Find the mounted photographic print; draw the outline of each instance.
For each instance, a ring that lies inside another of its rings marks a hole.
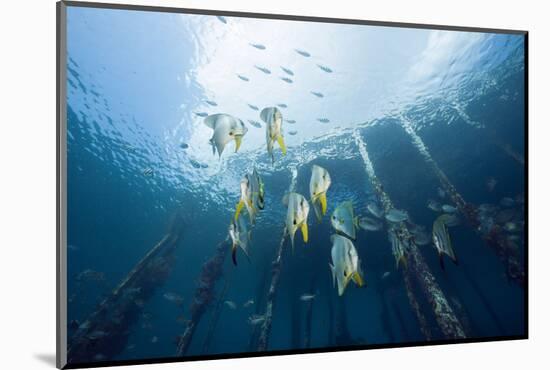
[[[58,367],[70,368],[423,345],[527,338],[527,32],[290,16],[61,1],[58,6]]]

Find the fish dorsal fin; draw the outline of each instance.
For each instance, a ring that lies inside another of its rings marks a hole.
[[[212,129],[215,129],[216,123],[219,118],[220,118],[220,114],[214,114],[206,117],[204,120],[205,125]]]
[[[353,216],[353,203],[350,201],[346,201],[344,204],[346,209],[348,209],[349,210],[351,215]]]
[[[289,199],[289,195],[291,194],[287,193],[283,196],[282,201],[282,203],[287,207],[288,207]]]
[[[271,122],[269,120],[272,113],[273,107],[267,107],[262,110],[260,114],[260,118],[265,122],[267,123]]]

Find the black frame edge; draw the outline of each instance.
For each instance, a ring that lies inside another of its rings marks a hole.
[[[283,20],[315,22],[326,23],[351,24],[374,26],[391,27],[453,31],[474,32],[508,34],[526,34],[528,30],[501,29],[461,26],[454,26],[435,24],[429,24],[367,20],[310,16],[305,16],[285,14],[256,13],[252,12],[228,11],[207,9],[187,8],[159,6],[121,4],[98,2],[88,2],[68,0],[61,0],[67,6],[97,8],[119,10],[152,11],[170,13],[205,15],[215,15],[252,18]]]
[[[66,84],[66,51],[67,19],[66,14],[67,6],[64,1],[56,2],[56,129],[56,254],[56,367],[60,369],[67,365],[67,279],[66,243],[66,159],[66,138],[64,134],[66,130]]]

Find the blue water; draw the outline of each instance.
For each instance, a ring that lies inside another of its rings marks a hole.
[[[109,360],[124,360],[175,356],[175,340],[186,328],[176,318],[187,317],[202,264],[215,253],[216,245],[225,238],[239,195],[240,178],[256,167],[265,182],[266,204],[253,227],[250,264],[241,253],[236,268],[227,257],[218,290],[229,280],[225,299],[237,303],[235,311],[224,304],[207,354],[202,350],[213,309],[206,311],[186,355],[240,353],[248,350],[253,327],[246,321],[255,311],[263,313],[272,264],[283,230],[286,210],[281,201],[290,185],[292,167],[298,170],[296,191],[307,196],[312,164],[326,167],[333,181],[328,193],[328,215],[341,201],[352,200],[357,215],[367,215],[366,202],[376,198],[352,134],[356,132],[365,142],[376,173],[396,208],[407,210],[411,220],[429,230],[437,214],[425,206],[430,198],[452,205],[451,200],[438,198],[439,181],[402,127],[404,118],[412,125],[433,158],[464,199],[473,204],[499,204],[504,197],[515,198],[514,209],[523,216],[524,167],[511,152],[524,156],[524,36],[225,17],[225,23],[211,16],[68,7],[68,114],[68,321],[81,323],[165,234],[174,212],[185,213],[188,224],[176,251],[176,262],[166,282],[143,304],[141,318],[129,328],[125,349]],[[303,349],[307,305],[298,298],[305,293],[314,294],[310,348],[360,344],[381,344],[425,341],[406,296],[400,271],[396,269],[386,231],[358,231],[357,248],[367,286],[361,289],[350,284],[343,297],[338,297],[329,269],[332,228],[327,216],[319,224],[309,212],[309,242],[305,245],[298,233],[294,255],[287,240],[268,350]],[[443,272],[433,245],[419,246],[420,251],[464,327],[468,338],[522,335],[525,330],[524,289],[506,278],[502,262],[465,221],[449,230],[460,265],[447,261]],[[212,133],[198,113],[228,113],[243,120],[249,129],[237,154],[230,143],[219,159],[208,143]],[[256,109],[278,104],[288,106],[280,109],[286,121],[283,125],[288,152],[283,158],[276,145],[274,165],[266,151],[264,127]],[[349,335],[343,340],[334,336],[334,323],[344,317]],[[163,296],[169,291],[184,298],[181,307]],[[524,256],[523,230],[519,230],[520,258]],[[90,278],[80,273],[89,269],[99,273],[99,278]],[[492,191],[486,185],[491,178],[497,181]],[[262,128],[253,127],[248,120],[260,121]],[[242,307],[251,298],[256,305]],[[309,58],[295,51],[307,51]]]

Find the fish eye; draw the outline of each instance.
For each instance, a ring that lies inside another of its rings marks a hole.
[[[233,136],[234,134],[231,130],[229,133],[230,136]]]
[[[293,222],[294,225],[298,224],[297,223],[296,219],[294,219]]]
[[[332,219],[335,220],[336,220],[336,218],[333,214]]]

